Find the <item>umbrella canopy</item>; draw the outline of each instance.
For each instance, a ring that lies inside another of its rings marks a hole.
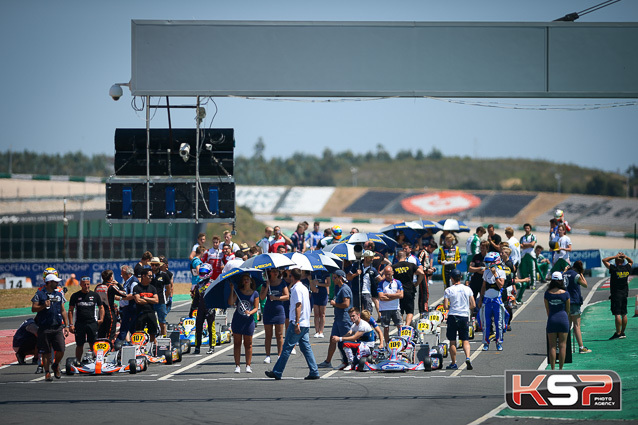
[[[319,277],[324,278],[332,272],[341,268],[339,266],[335,261],[328,257],[318,252],[307,252],[302,255],[307,257],[313,267],[313,271],[312,273],[314,278]]]
[[[265,254],[261,254],[254,257],[250,258],[243,263],[241,267],[244,268],[268,269],[271,268],[282,268],[290,266],[296,264],[291,259],[283,254],[275,253],[267,253]]]
[[[395,240],[386,235],[382,233],[370,233],[355,233],[347,236],[341,239],[339,243],[354,244],[364,243],[370,241],[374,242],[375,246],[375,251],[384,251],[388,249],[394,249],[398,244]]]
[[[402,222],[383,227],[380,230],[380,232],[393,238],[397,239],[399,234],[403,233],[406,239],[411,243],[416,242],[424,232],[423,226],[416,222]]]
[[[441,229],[445,231],[466,232],[470,232],[469,226],[462,222],[455,219],[446,219],[438,222],[441,225]]]
[[[232,289],[230,285],[236,285],[239,283],[242,276],[247,273],[255,280],[257,287],[261,284],[265,284],[264,270],[260,269],[239,267],[240,268],[234,268],[225,273],[222,273],[219,277],[209,284],[204,293],[204,299],[208,308],[228,308],[227,301]]]
[[[312,264],[308,257],[300,253],[288,253],[284,255],[293,261],[294,265],[289,266],[289,268],[299,268],[300,270],[311,271],[309,272],[316,271]],[[321,270],[326,271],[325,267],[319,263],[320,268],[316,270]]]
[[[438,223],[433,221],[420,219],[412,222],[420,225],[424,232],[430,229],[433,234],[439,231],[440,231],[442,226]]]
[[[319,254],[323,257],[326,257],[335,262],[338,268],[342,268],[341,267],[343,263],[343,259],[331,252],[321,250],[317,251],[313,251]],[[325,262],[324,265],[325,267]]]
[[[344,243],[339,243],[333,244],[328,245],[322,249],[325,252],[330,252],[338,257],[342,260],[355,261],[356,257],[353,245]]]

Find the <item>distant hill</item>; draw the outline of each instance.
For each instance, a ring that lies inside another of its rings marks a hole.
[[[319,156],[297,153],[285,158],[264,159],[262,155],[264,148],[263,142],[258,141],[253,157],[236,156],[235,175],[237,183],[243,185],[329,186],[345,187],[352,186],[386,188],[427,188],[473,190],[497,190],[501,189],[537,192],[558,192],[560,178],[560,192],[565,193],[616,196],[627,196],[627,176],[573,165],[526,159],[473,159],[469,157],[446,157],[434,147],[427,155],[420,151],[400,151],[394,158],[379,144],[376,152],[356,153],[351,151],[333,152],[328,148]],[[26,151],[10,153],[0,152],[0,174],[15,173],[105,177],[113,173],[113,157],[102,155],[87,156],[80,152],[50,155]],[[634,165],[629,171],[631,196],[638,197],[638,167]],[[8,165],[11,157],[11,171]]]

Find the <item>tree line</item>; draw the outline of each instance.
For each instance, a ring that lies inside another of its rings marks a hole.
[[[462,190],[514,190],[538,192],[555,192],[626,197],[629,182],[629,192],[632,197],[638,196],[638,166],[632,165],[624,175],[567,164],[562,164],[546,161],[522,159],[474,159],[469,157],[445,156],[435,147],[426,153],[419,149],[414,152],[407,150],[399,151],[393,158],[380,143],[373,151],[355,153],[350,150],[336,152],[327,148],[319,155],[296,152],[287,157],[275,157],[268,159],[264,158],[265,144],[260,138],[255,145],[252,157],[240,155],[235,158],[235,178],[238,185],[357,186],[385,188],[408,188],[421,189],[428,188]],[[0,173],[15,173],[107,177],[113,173],[113,157],[102,154],[88,156],[80,152],[50,155],[27,151],[13,152],[0,152]]]

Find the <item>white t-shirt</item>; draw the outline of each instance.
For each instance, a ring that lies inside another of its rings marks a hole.
[[[353,335],[358,332],[362,332],[365,334],[361,337],[364,338],[368,333],[368,337],[374,332],[370,324],[361,318],[359,325],[353,324],[350,330]],[[366,343],[369,347],[374,348],[375,342],[373,334],[371,340],[365,341],[360,341]]]
[[[262,253],[267,253],[269,252],[270,242],[271,242],[273,238],[272,236],[268,237],[264,236],[261,240],[257,242],[257,246],[261,247]]]
[[[536,236],[530,233],[530,235],[523,235],[520,240],[521,243],[528,243],[535,242],[537,241]],[[522,250],[521,254],[521,258],[528,254],[532,256],[534,258],[536,258],[534,250],[535,244],[534,247],[526,248]]]
[[[510,256],[513,264],[516,265],[520,264],[521,258],[520,242],[519,241],[516,237],[512,237],[507,241],[511,250],[511,256]]]
[[[300,302],[301,306],[300,321],[299,320],[300,327],[310,327],[310,299],[308,290],[300,280],[291,288],[290,301],[290,308],[289,313],[290,321],[293,322],[296,318],[296,304]]]
[[[201,244],[197,243],[193,246],[192,251],[195,252],[196,250],[200,245]]]
[[[563,259],[569,263],[570,259],[569,251],[565,251],[564,248],[568,248],[572,244],[570,238],[565,235],[559,239],[558,244],[559,250],[554,252],[554,256],[553,260],[554,264],[558,259]]]
[[[483,280],[488,283],[496,283],[496,277],[492,273],[490,269],[485,269],[483,276]],[[490,288],[485,291],[484,296],[487,298],[495,298],[500,296],[500,292],[492,288]],[[497,277],[500,279],[505,279],[506,275],[505,271],[497,267]]]
[[[451,315],[469,317],[470,302],[469,300],[473,297],[473,293],[471,289],[463,284],[456,284],[449,287],[445,290],[444,298],[449,301],[449,310],[448,314]]]
[[[390,282],[384,279],[378,285],[378,293],[394,294],[398,292],[403,290],[401,282],[395,279]],[[398,298],[388,301],[379,301],[379,311],[395,311],[399,309],[400,300]]]

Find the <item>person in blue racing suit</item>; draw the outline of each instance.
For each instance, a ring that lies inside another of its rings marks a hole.
[[[489,350],[490,330],[492,322],[495,328],[496,346],[498,351],[502,351],[503,334],[508,322],[508,315],[502,300],[501,296],[506,276],[505,272],[501,266],[501,260],[499,252],[489,252],[485,257],[484,261],[487,267],[483,274],[483,284],[481,290],[481,295],[478,303],[480,320],[483,331],[483,351]]]
[[[197,310],[196,325],[196,345],[193,354],[199,354],[202,341],[203,328],[204,322],[206,322],[208,331],[209,341],[209,350],[206,354],[213,354],[216,343],[215,312],[215,308],[207,308],[204,298],[204,294],[206,290],[211,282],[212,268],[209,264],[202,264],[199,268],[199,274],[200,280],[194,288],[193,307]]]

